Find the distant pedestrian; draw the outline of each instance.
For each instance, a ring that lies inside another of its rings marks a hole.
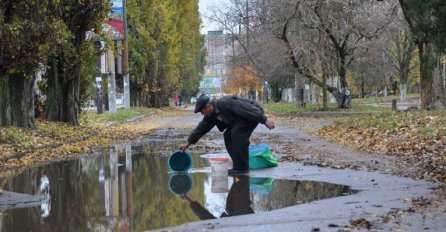
[[[183,97],[181,93],[178,97],[179,106],[181,106],[182,105]]]
[[[178,99],[179,101],[178,95],[175,95],[174,98],[174,105],[177,106],[178,106]]]
[[[215,126],[222,132],[224,131],[224,136],[225,146],[233,162],[233,168],[228,171],[231,174],[245,173],[249,172],[249,139],[252,133],[259,123],[264,124],[267,128],[272,129],[275,127],[273,121],[265,116],[263,108],[258,103],[253,100],[236,96],[225,96],[213,101],[207,95],[201,95],[197,100],[194,112],[200,112],[204,117],[189,137],[186,143],[180,146],[180,150],[184,152],[190,145],[195,143]]]

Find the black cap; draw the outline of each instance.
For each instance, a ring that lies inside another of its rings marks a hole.
[[[200,111],[206,104],[210,102],[210,98],[204,94],[200,95],[196,102],[195,107],[194,113],[196,113],[200,112]]]

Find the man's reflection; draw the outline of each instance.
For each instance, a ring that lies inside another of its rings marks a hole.
[[[235,176],[227,198],[225,212],[222,213],[220,217],[234,216],[254,213],[251,203],[250,196],[249,176]],[[205,208],[198,203],[199,202],[191,200],[186,194],[182,194],[181,198],[188,203],[195,215],[197,215],[201,220],[212,219],[217,218],[212,214]]]

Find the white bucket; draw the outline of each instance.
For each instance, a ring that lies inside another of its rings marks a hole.
[[[229,158],[211,158],[210,160],[212,181],[211,184],[211,192],[216,193],[225,193],[229,191],[228,186],[228,176]]]
[[[211,169],[211,175],[214,176],[226,176],[228,175],[229,159],[230,158],[213,158],[208,161],[210,161]]]
[[[225,193],[229,192],[228,185],[228,177],[227,175],[225,176],[212,176],[211,188],[211,192],[214,193]]]

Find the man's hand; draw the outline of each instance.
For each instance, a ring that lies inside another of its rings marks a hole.
[[[181,197],[181,199],[188,202],[189,204],[192,200],[185,194],[182,194]]]
[[[190,205],[192,201],[186,194],[182,194],[181,197],[181,199],[189,205]]]
[[[183,152],[190,146],[190,143],[184,143],[186,144],[182,144],[179,148],[180,151]]]
[[[264,124],[267,128],[272,129],[276,128],[275,127],[274,122],[270,119],[268,117]]]

